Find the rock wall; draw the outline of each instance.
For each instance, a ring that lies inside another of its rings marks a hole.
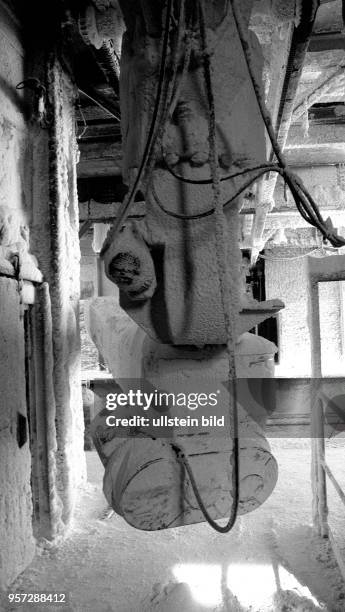
[[[53,400],[57,414],[46,426],[51,444],[47,451],[53,454],[56,467],[54,497],[62,515],[54,518],[61,524],[60,534],[69,524],[72,516],[77,489],[86,476],[83,442],[83,418],[80,375],[80,349],[78,304],[80,291],[79,276],[80,254],[78,236],[79,221],[76,182],[76,165],[77,153],[74,129],[74,88],[58,62],[51,58],[47,67],[47,56],[39,48],[41,39],[33,39],[29,49],[22,41],[23,34],[20,23],[0,1],[0,270],[11,261],[9,245],[28,244],[49,287],[51,306],[53,361]],[[26,404],[26,382],[24,333],[16,281],[11,281],[15,287],[13,291],[8,289],[0,300],[1,306],[0,334],[2,350],[0,359],[1,391],[0,428],[0,483],[1,491],[0,514],[0,586],[6,586],[28,565],[34,553],[32,530],[31,463],[27,414],[31,409]],[[48,96],[44,101],[48,121],[38,121],[34,113],[35,97],[27,88],[17,89],[17,85],[29,76],[37,78],[45,85]],[[47,414],[53,415],[55,410],[46,410]],[[40,535],[39,524],[34,533]],[[39,383],[44,388],[44,377]]]
[[[1,306],[0,337],[1,350],[0,361],[0,491],[0,588],[5,587],[32,559],[34,552],[31,517],[32,509],[30,482],[31,462],[28,435],[25,376],[24,343],[24,328],[21,316],[17,281],[2,278],[0,280],[0,302]],[[27,157],[27,131],[23,113],[24,105],[22,93],[15,89],[16,84],[23,80],[24,69],[23,54],[17,27],[9,14],[0,3],[0,208],[0,249],[3,256],[3,245],[16,240],[17,236],[10,236],[13,226],[25,225],[27,221],[28,205],[26,198],[25,164]]]
[[[0,332],[1,353],[0,364],[1,393],[0,398],[0,516],[0,588],[6,587],[26,566],[32,559],[34,552],[34,543],[32,535],[32,503],[30,481],[31,461],[28,437],[27,413],[25,390],[24,351],[24,335],[23,322],[20,318],[20,306],[16,280],[0,278],[1,327]]]
[[[80,275],[79,218],[76,173],[76,165],[78,154],[75,137],[75,119],[74,114],[75,88],[55,57],[49,64],[47,78],[52,117],[48,132],[49,188],[48,198],[38,214],[38,227],[49,214],[49,232],[50,246],[48,258],[42,261],[42,269],[49,283],[52,308],[54,369],[54,387],[56,407],[57,453],[57,488],[63,504],[62,520],[67,527],[72,517],[77,488],[86,478],[86,467],[83,449],[84,427],[82,405],[80,371],[80,344],[79,319]]]
[[[75,90],[69,78],[55,59],[51,58],[48,65],[35,59],[33,71],[34,76],[47,84],[47,106],[50,115],[47,130],[36,124],[31,125],[30,136],[30,151],[32,162],[31,192],[32,202],[31,229],[32,247],[44,276],[48,283],[51,303],[54,369],[54,391],[56,406],[57,462],[57,489],[62,502],[62,520],[66,527],[72,516],[77,487],[84,481],[86,475],[85,460],[83,449],[83,417],[81,391],[80,368],[79,300],[80,292],[80,253],[78,233],[79,223],[76,178],[76,163],[78,155],[75,137],[74,112]]]
[[[68,525],[72,517],[77,488],[84,480],[86,475],[85,460],[83,449],[83,417],[81,391],[80,370],[79,300],[80,292],[80,253],[78,233],[79,223],[76,181],[76,163],[78,155],[74,129],[74,103],[75,89],[57,61],[51,57],[49,65],[40,56],[31,58],[31,74],[48,85],[47,108],[50,116],[46,130],[36,123],[32,123],[30,133],[30,153],[32,162],[31,193],[32,202],[31,227],[32,247],[49,287],[51,303],[54,367],[54,392],[56,405],[57,465],[57,486],[63,509],[61,518],[64,525]]]

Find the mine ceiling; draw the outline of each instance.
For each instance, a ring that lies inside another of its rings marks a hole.
[[[78,167],[80,201],[92,200],[112,206],[123,199],[126,189],[121,180],[121,161],[122,157],[119,94],[119,72],[120,41],[110,41],[97,49],[88,38],[87,25],[82,16],[88,1],[64,2],[62,17],[63,46],[66,59],[73,73],[79,93],[77,105],[78,140],[81,155]],[[321,0],[312,32],[308,39],[307,51],[304,55],[297,88],[293,93],[293,105],[288,123],[289,127],[284,147],[288,163],[295,167],[311,165],[345,164],[345,60],[344,3],[340,0]],[[254,15],[251,26],[265,46],[271,44],[269,26],[257,17],[267,4],[268,0],[257,0],[254,4]],[[276,120],[285,116],[287,105],[291,105],[289,87],[282,86]],[[289,57],[285,57],[285,70],[289,71]],[[134,10],[132,4],[128,4],[129,11]],[[101,0],[94,0],[96,6]]]

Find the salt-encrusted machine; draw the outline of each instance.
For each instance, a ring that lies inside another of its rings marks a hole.
[[[303,214],[325,231],[303,186],[287,168],[264,105],[261,87],[263,63],[261,47],[249,25],[254,0],[185,0],[161,2],[146,0],[139,2],[119,2],[126,26],[122,44],[120,90],[124,180],[128,185],[128,193],[102,250],[107,277],[119,286],[120,306],[110,299],[98,299],[92,304],[89,315],[90,333],[124,393],[137,386],[172,393],[218,391],[217,409],[209,408],[209,413],[219,418],[226,414],[226,427],[221,431],[213,427],[176,427],[161,436],[153,429],[126,427],[120,437],[106,422],[109,410],[102,411],[93,424],[93,436],[105,468],[104,490],[110,505],[132,525],[141,529],[161,529],[207,520],[217,531],[228,532],[239,514],[255,509],[271,494],[277,480],[277,466],[262,431],[265,401],[250,390],[249,378],[270,378],[275,347],[269,342],[247,332],[283,307],[279,300],[258,303],[247,295],[243,278],[239,240],[239,213],[244,192],[267,172],[282,174]],[[140,190],[146,203],[146,214],[136,219],[128,219],[133,200]],[[307,12],[310,31],[318,2],[299,3],[301,10]],[[266,161],[265,129],[269,137],[275,163]],[[170,401],[167,414],[178,417],[180,408]],[[117,417],[131,414],[128,406],[116,410]],[[214,520],[229,517],[224,527]],[[328,227],[328,238],[337,240]],[[156,406],[156,414],[161,414],[162,406]]]

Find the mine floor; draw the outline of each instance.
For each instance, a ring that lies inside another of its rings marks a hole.
[[[328,541],[317,538],[311,528],[310,443],[307,439],[271,439],[272,449],[279,463],[279,481],[274,493],[264,505],[254,512],[239,519],[232,533],[228,535],[217,534],[204,524],[152,533],[137,531],[116,515],[104,520],[105,501],[102,491],[103,468],[95,452],[87,452],[88,484],[81,490],[74,524],[68,538],[57,547],[39,549],[33,562],[11,587],[10,592],[55,592],[68,594],[69,605],[21,605],[17,609],[54,610],[66,612],[239,612],[279,612],[325,610],[329,612],[345,612],[345,588]],[[345,549],[345,508],[338,502],[331,484],[329,490],[330,521],[339,545]],[[330,440],[327,444],[327,461],[343,486],[345,482],[344,440]],[[1,611],[17,610],[15,605],[10,606],[4,598]]]

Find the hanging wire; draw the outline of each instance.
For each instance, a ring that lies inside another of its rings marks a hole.
[[[204,64],[204,77],[209,110],[209,126],[210,162],[212,177],[212,185],[214,197],[214,206],[216,237],[215,242],[222,302],[226,334],[226,343],[229,367],[228,381],[229,385],[229,423],[230,437],[232,444],[230,462],[231,466],[232,494],[232,500],[229,519],[224,526],[219,525],[210,515],[202,498],[187,456],[183,448],[175,440],[172,445],[179,460],[185,469],[189,477],[192,489],[204,518],[213,529],[220,533],[229,533],[235,525],[239,504],[239,445],[236,370],[234,347],[235,343],[235,325],[230,313],[231,292],[226,263],[227,259],[227,246],[228,240],[226,219],[221,201],[220,178],[216,138],[216,127],[215,106],[211,74],[211,63],[207,48],[206,26],[202,0],[198,1],[200,31]]]
[[[200,213],[190,214],[183,214],[177,213],[166,208],[162,203],[157,193],[154,182],[152,180],[151,188],[153,197],[156,203],[163,212],[168,215],[181,220],[198,220],[214,214],[215,210],[214,207]],[[277,166],[271,165],[267,171],[267,166],[264,166],[261,171],[244,183],[222,206],[225,208],[236,201],[237,198],[262,176],[269,171],[277,172],[282,175],[282,170]],[[236,175],[245,174],[254,170],[251,168]]]
[[[264,102],[260,86],[255,75],[254,63],[251,54],[250,46],[247,37],[238,5],[237,0],[229,0],[234,20],[239,37],[248,71],[256,97],[259,109],[271,143],[273,151],[282,170],[282,174],[293,196],[298,210],[304,219],[310,224],[317,228],[322,234],[334,247],[339,248],[345,245],[345,240],[337,236],[333,228],[323,220],[317,205],[303,184],[300,178],[289,169],[273,128],[271,119]]]
[[[298,211],[307,223],[317,228],[323,236],[324,240],[328,240],[336,249],[345,245],[345,239],[338,236],[330,221],[324,221],[321,215],[317,204],[298,176],[289,169],[282,151],[275,134],[270,116],[266,108],[262,95],[260,86],[256,79],[254,67],[249,44],[238,7],[235,0],[229,0],[244,56],[261,115],[267,131],[278,164],[264,164],[246,169],[220,178],[221,181],[226,181],[262,168],[262,175],[273,171],[281,174],[293,197]],[[215,209],[210,209],[204,213],[193,215],[179,215],[165,208],[159,200],[157,193],[153,193],[155,201],[166,214],[184,220],[196,220],[212,214]],[[164,161],[164,167],[179,181],[191,184],[211,184],[213,179],[189,179],[178,174]],[[234,196],[223,206],[225,206],[234,201],[241,193],[258,179],[260,174],[251,178],[243,189],[238,190]]]
[[[288,169],[285,159],[274,132],[271,120],[262,97],[260,87],[256,79],[250,52],[250,47],[241,20],[239,10],[234,0],[229,0],[250,78],[252,83],[262,118],[269,136],[278,164],[264,164],[246,169],[225,177],[220,177],[217,152],[215,114],[210,59],[207,51],[206,28],[202,0],[198,0],[200,33],[203,48],[204,74],[209,110],[209,130],[211,178],[198,181],[186,178],[176,174],[165,162],[166,168],[176,179],[193,184],[212,184],[214,196],[214,207],[205,212],[194,215],[179,215],[165,208],[160,201],[153,184],[153,194],[156,202],[165,213],[180,219],[199,219],[215,213],[216,225],[216,247],[223,308],[227,338],[227,349],[229,361],[230,403],[230,431],[232,442],[231,460],[232,466],[232,502],[229,520],[226,525],[220,527],[210,516],[202,499],[185,451],[175,440],[171,444],[189,477],[193,491],[205,520],[218,532],[227,533],[234,527],[239,505],[239,461],[238,416],[234,346],[235,335],[233,322],[229,313],[230,291],[226,265],[226,222],[223,209],[233,201],[263,174],[273,171],[282,175],[292,194],[298,210],[305,221],[317,228],[334,247],[338,248],[345,245],[345,240],[337,236],[334,231],[323,219],[315,202],[303,184],[300,178]],[[161,140],[164,129],[167,105],[159,118],[163,95],[163,88],[167,86],[165,82],[170,23],[172,19],[173,0],[167,0],[166,21],[162,49],[162,54],[156,99],[149,134],[140,167],[128,194],[123,203],[116,223],[110,233],[100,255],[105,253],[121,228],[127,216],[143,174],[152,155],[158,132]],[[220,200],[220,183],[257,170],[261,172],[250,178],[224,205]],[[170,95],[165,91],[165,104]]]
[[[178,97],[179,90],[182,83],[189,64],[191,49],[190,43],[187,41],[185,52],[183,67],[180,79],[178,79],[178,69],[180,57],[180,51],[185,29],[189,30],[185,20],[185,0],[180,0],[179,5],[179,12],[177,22],[174,19],[177,31],[176,34],[176,42],[174,45],[174,34],[172,30],[171,35],[171,39],[169,42],[170,48],[175,50],[174,51],[169,72],[170,76],[166,79],[164,91],[162,98],[162,109],[160,118],[157,129],[155,141],[150,152],[146,173],[149,179],[149,186],[153,178],[153,172],[158,151],[162,147],[162,143],[167,123],[171,119]]]
[[[131,206],[147,165],[151,152],[155,142],[157,125],[161,106],[163,89],[166,75],[170,25],[172,18],[173,0],[167,0],[166,9],[166,16],[163,40],[157,92],[148,137],[139,168],[133,183],[120,208],[117,220],[113,227],[110,231],[100,253],[101,257],[105,254],[113,240],[116,238],[129,212]]]
[[[81,133],[76,136],[77,140],[81,139],[85,134],[88,128],[88,127],[85,116],[83,112],[80,100],[79,98],[77,106],[83,122],[83,128],[81,132]]]
[[[101,101],[97,99],[89,93],[88,93],[80,88],[78,88],[78,91],[99,107],[99,108],[118,121],[120,121],[120,117],[117,115],[111,110],[105,106],[104,105]]]
[[[221,182],[230,180],[247,174],[247,173],[259,170],[265,170],[265,172],[276,171],[282,172],[280,168],[277,164],[271,164],[266,163],[250,167],[225,176],[221,176],[220,179]],[[200,179],[193,179],[185,177],[176,173],[168,164],[164,158],[164,168],[168,170],[171,175],[180,181],[188,184],[205,185],[212,184],[212,178]]]

